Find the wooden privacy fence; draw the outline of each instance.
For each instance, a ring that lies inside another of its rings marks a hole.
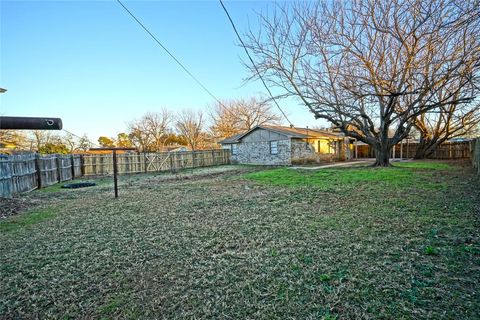
[[[477,173],[479,173],[480,175],[480,138],[477,138],[472,141],[470,147],[471,145],[471,158],[473,167],[476,169]]]
[[[7,156],[0,155],[0,197],[9,197],[19,193],[25,192],[70,180],[83,176],[108,175],[113,173],[113,154],[60,155],[56,154],[50,155],[41,155],[33,153],[25,153]],[[117,153],[118,174],[169,171],[175,171],[183,169],[230,164],[230,151],[222,149],[210,150],[171,153]]]
[[[41,155],[33,153],[25,153],[0,157],[0,197],[8,197],[20,193],[51,185],[60,182],[70,180],[81,176],[81,155]]]
[[[184,152],[143,153],[117,153],[118,174],[141,173],[167,171],[175,171],[188,168],[192,168],[212,166],[230,164],[230,151],[223,149],[218,149],[214,150],[208,150]],[[108,175],[113,173],[113,158],[112,154],[90,154],[82,156],[82,165],[83,175],[87,176],[98,175]]]
[[[432,155],[427,158],[432,159],[467,159],[471,157],[470,142],[466,141],[467,142],[450,142],[444,143],[438,146]],[[414,142],[405,142],[404,140],[403,144],[398,144],[392,149],[391,158],[411,158],[415,156],[416,150],[418,147],[418,143]],[[371,158],[375,157],[374,149],[367,145],[360,145],[357,147],[358,153],[358,158]]]

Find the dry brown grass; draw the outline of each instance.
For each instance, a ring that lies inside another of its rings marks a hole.
[[[122,178],[121,198],[113,200],[110,182],[101,181],[97,187],[77,190],[54,189],[31,193],[28,197],[39,199],[44,204],[32,212],[9,218],[0,224],[0,314],[5,318],[186,318],[277,319],[360,318],[479,318],[480,260],[478,205],[480,198],[478,191],[479,181],[466,167],[420,165],[411,167],[379,169],[374,174],[390,178],[375,179],[363,169],[334,169],[331,175],[306,173],[308,180],[295,177],[273,186],[269,181],[283,171],[266,171],[267,179],[261,180],[262,173],[243,175],[259,168],[235,167],[235,171],[209,176],[202,175],[175,180],[165,175]]]

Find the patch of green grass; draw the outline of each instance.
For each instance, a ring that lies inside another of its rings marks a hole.
[[[319,277],[320,281],[325,282],[329,281],[333,278],[330,275],[326,274],[321,274]]]
[[[422,169],[431,170],[451,170],[455,168],[451,165],[446,163],[441,162],[427,161],[407,161],[405,162],[395,162],[394,161],[393,166],[397,167],[406,168]]]
[[[285,168],[273,169],[249,173],[245,175],[246,178],[266,184],[278,186],[314,186],[325,189],[331,189],[338,190],[345,187],[349,189],[357,185],[366,185],[381,184],[387,186],[415,186],[419,188],[442,188],[446,185],[437,182],[433,184],[430,178],[432,174],[427,170],[445,170],[451,168],[446,164],[440,163],[410,162],[405,164],[400,162],[398,166],[387,168],[358,167],[348,168],[329,168],[314,170],[308,170]]]
[[[44,209],[46,210],[42,210],[24,213],[20,215],[10,217],[0,221],[0,231],[5,232],[13,231],[32,225],[48,220],[54,217],[56,215],[53,211]]]
[[[427,255],[436,255],[438,254],[438,250],[433,247],[429,245],[427,246],[423,249],[423,252]]]

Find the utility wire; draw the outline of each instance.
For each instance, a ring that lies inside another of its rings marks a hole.
[[[61,129],[64,131],[68,134],[69,134],[79,139],[80,140],[84,138],[82,137],[81,137],[65,129]],[[87,137],[88,142],[93,145],[97,147],[101,147],[99,145],[93,142]]]
[[[220,100],[204,85],[175,57],[155,36],[125,5],[119,0],[116,0],[132,18],[142,27],[159,46],[178,64],[196,83],[216,101],[222,106],[226,108]]]
[[[217,98],[206,86],[202,84],[200,80],[193,75],[174,55],[174,54],[169,51],[152,32],[150,32],[146,26],[119,0],[116,0],[130,16],[139,24],[142,29],[147,32],[150,37],[174,60],[195,82],[217,102],[219,106],[223,108],[224,111],[235,117],[239,116],[236,114]],[[292,123],[289,121],[290,125]],[[285,114],[284,115],[286,118]],[[288,117],[287,120],[288,122]]]
[[[222,0],[219,0],[220,3],[229,20],[234,31],[243,48],[254,68],[258,76],[262,82],[264,86],[268,92],[273,101],[292,128],[293,126],[294,128],[293,124],[288,118],[280,106],[277,102],[269,88],[263,78],[252,58],[249,53],[244,42],[243,41],[231,17]]]

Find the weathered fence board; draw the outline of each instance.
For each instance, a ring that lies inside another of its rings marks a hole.
[[[39,176],[41,183],[41,187],[49,186],[59,182],[59,172],[58,168],[57,155],[51,154],[53,155],[38,155],[37,157],[39,172],[38,176]]]
[[[0,158],[0,196],[10,196],[10,195],[22,192],[30,191],[37,188],[37,180],[35,164],[35,154],[21,154]]]
[[[433,154],[428,157],[430,159],[467,159],[471,157],[470,146],[470,142],[453,142],[449,143],[444,143],[437,147]],[[398,144],[392,149],[391,158],[414,158],[418,144],[416,143],[403,141],[405,142],[402,144]],[[357,147],[358,153],[358,158],[370,158],[375,157],[374,150],[368,145],[360,145]]]
[[[20,154],[0,157],[0,197],[9,197],[16,194],[74,179],[83,176],[108,175],[113,174],[113,158],[111,154],[65,155],[42,155],[31,153]],[[119,174],[168,171],[174,171],[183,169],[228,164],[230,163],[230,154],[229,150],[218,149],[187,152],[169,153],[118,153],[118,164]]]
[[[470,145],[471,158],[473,167],[476,169],[477,173],[479,173],[480,175],[480,138],[477,138],[472,141]]]
[[[0,157],[0,197],[9,197],[22,192],[25,192],[55,184],[59,182],[71,180],[75,177],[81,177],[81,155],[42,155],[31,153],[18,154]]]
[[[117,154],[118,174],[142,173],[168,171],[174,171],[189,168],[203,167],[228,164],[230,163],[230,151],[223,149],[218,149],[214,150],[208,150],[184,152],[145,153],[137,153],[131,152]],[[91,154],[83,156],[82,165],[84,176],[107,175],[113,174],[113,156],[110,154]]]
[[[73,171],[72,169],[73,178],[77,178],[82,176],[82,170],[81,166],[82,164],[82,160],[80,155],[73,155],[72,157],[72,161]]]

